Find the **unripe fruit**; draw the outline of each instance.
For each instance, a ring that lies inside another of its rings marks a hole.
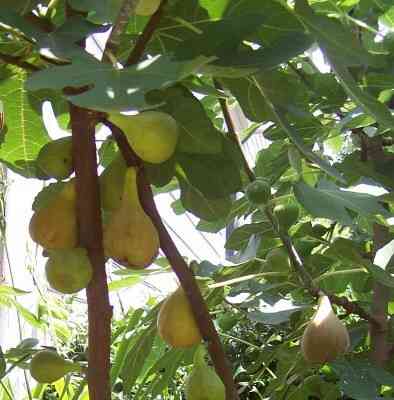
[[[191,307],[185,293],[181,287],[180,287],[166,299],[162,305],[158,315],[157,323],[159,333],[163,340],[173,347],[182,348],[192,347],[200,342],[202,338],[194,317]]]
[[[43,350],[38,352],[33,356],[31,360],[29,369],[31,374],[34,379],[40,383],[51,383],[56,381],[64,376],[68,373],[73,372],[80,372],[81,368],[78,364],[67,361],[60,356],[55,351],[49,350]]]
[[[42,172],[49,177],[61,180],[70,176],[73,171],[72,152],[72,138],[70,136],[50,141],[42,147],[37,157],[37,165]]]
[[[245,192],[249,202],[255,205],[266,204],[271,196],[271,189],[269,183],[263,178],[259,177],[254,181],[247,185]]]
[[[299,216],[299,206],[295,203],[291,203],[287,204],[279,204],[274,207],[273,213],[277,220],[279,224],[280,229],[286,231],[298,220]]]
[[[267,267],[268,265],[270,271],[280,272],[283,271],[289,271],[289,270],[291,266],[291,262],[287,252],[284,248],[274,248],[267,253],[266,259]]]
[[[333,310],[328,296],[323,295],[319,298],[317,310],[305,330],[301,342],[301,349],[305,360],[311,363],[323,363],[331,361],[346,352],[350,343],[349,335],[346,327],[337,317]]]
[[[185,394],[187,400],[225,400],[225,388],[223,383],[213,368],[206,363],[204,359],[205,350],[203,348],[199,348],[195,353],[193,370],[187,378],[185,384]]]
[[[46,276],[49,283],[52,288],[62,293],[68,294],[75,293],[87,287],[93,275],[93,270],[86,250],[82,248],[74,248],[72,249],[67,249],[53,250],[49,251],[49,258],[46,264]]]
[[[170,115],[166,113],[157,111],[147,111],[136,115],[110,114],[108,120],[120,128],[125,134],[130,145],[137,155],[143,160],[150,163],[161,163],[169,159],[173,154],[177,145],[178,135],[178,128],[175,119]]]

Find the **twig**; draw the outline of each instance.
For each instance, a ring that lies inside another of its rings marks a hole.
[[[246,159],[243,152],[241,144],[238,137],[236,133],[235,127],[230,114],[227,103],[225,99],[221,97],[218,98],[226,124],[227,128],[227,134],[230,139],[236,144],[242,157],[244,166],[245,173],[246,173],[250,181],[252,181],[256,178],[253,172],[250,168]],[[214,79],[214,85],[217,90],[223,91],[223,87],[218,80]]]
[[[40,68],[28,62],[24,61],[23,60],[22,58],[5,54],[1,53],[0,54],[0,61],[4,62],[6,64],[11,64],[17,66],[30,72],[35,72],[40,70]]]
[[[139,0],[124,0],[116,20],[112,28],[111,34],[108,39],[104,50],[102,59],[103,61],[112,60],[112,54],[114,54],[120,43],[119,39],[121,35],[128,23],[130,16],[134,11]]]
[[[149,215],[157,230],[159,235],[160,243],[161,248],[165,254],[179,280],[182,287],[186,293],[201,333],[208,346],[208,350],[215,368],[218,374],[221,378],[226,388],[226,400],[238,400],[238,394],[233,379],[233,374],[206,305],[192,272],[179,252],[166,228],[156,207],[150,185],[147,179],[143,164],[130,147],[125,136],[119,128],[107,121],[101,121],[110,128],[127,165],[138,168],[138,189],[141,204],[145,212]]]
[[[164,8],[168,0],[162,0],[160,5],[156,12],[152,16],[145,27],[144,30],[137,40],[137,41],[124,66],[129,66],[134,64],[138,62],[141,58],[144,52],[148,42],[149,42],[153,35],[162,17],[164,12]]]

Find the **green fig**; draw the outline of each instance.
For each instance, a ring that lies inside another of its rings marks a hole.
[[[59,354],[52,350],[41,350],[34,354],[31,360],[29,369],[31,374],[34,379],[40,383],[52,383],[58,380],[67,374],[71,372],[80,372],[82,368],[78,364],[68,361],[62,358]]]
[[[124,180],[126,172],[127,167],[125,162],[122,156],[118,155],[104,170],[101,174],[99,179],[100,185],[100,191],[102,204],[103,208],[107,211],[113,211],[119,208],[121,204],[122,196],[124,185]]]
[[[30,221],[29,230],[32,240],[46,249],[57,249],[72,248],[77,245],[78,238],[76,212],[75,207],[76,195],[74,182],[72,181],[66,183],[62,190],[54,196],[46,206],[39,209],[34,213]]]
[[[263,179],[265,178],[258,177],[256,180],[248,184],[245,191],[247,198],[251,204],[257,205],[266,204],[271,196],[271,188],[267,180]]]
[[[175,348],[184,348],[191,347],[201,342],[202,338],[194,317],[189,301],[183,289],[180,286],[176,291],[171,294],[162,304],[159,312],[157,322],[159,334],[166,343]]]
[[[192,371],[185,381],[185,392],[186,400],[225,400],[225,386],[213,368],[207,364],[204,358],[205,352],[201,346],[196,352],[194,358],[194,363]]]
[[[37,164],[40,170],[45,173],[48,177],[60,180],[64,179],[70,176],[73,171],[72,152],[72,140],[71,136],[67,136],[49,142],[42,147],[37,157]]]
[[[274,207],[273,213],[277,220],[279,224],[280,229],[286,231],[294,224],[295,224],[299,217],[299,206],[295,203],[290,203],[288,204],[279,204]]]
[[[332,361],[340,355],[346,352],[350,344],[350,338],[346,327],[336,315],[333,310],[328,296],[324,295],[319,298],[317,310],[308,324],[304,332],[301,342],[301,348],[304,358],[311,363],[324,363]]]
[[[161,163],[169,159],[173,154],[177,145],[178,135],[177,123],[173,117],[166,113],[158,111],[148,111],[135,115],[110,114],[108,120],[120,128],[125,134],[130,145],[137,155],[143,160],[150,163]]]
[[[158,233],[152,221],[143,209],[140,203],[137,185],[137,172],[135,168],[129,167],[126,172],[124,182],[124,188],[120,207],[112,213],[108,222],[104,227],[104,248],[106,256],[129,268],[144,268],[150,265],[157,254],[159,249],[159,238]]]
[[[267,253],[266,259],[266,263],[269,268],[270,271],[283,272],[289,271],[291,267],[291,262],[287,252],[284,248],[279,247],[271,250]]]
[[[82,248],[74,248],[72,249],[66,249],[50,250],[45,269],[47,279],[51,287],[59,292],[67,294],[75,293],[87,287],[93,276],[93,269],[87,253],[86,249]]]
[[[160,5],[161,1],[162,0],[139,0],[136,7],[135,13],[138,15],[145,16],[149,16],[155,13]]]

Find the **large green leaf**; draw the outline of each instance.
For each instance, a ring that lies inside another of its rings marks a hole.
[[[144,61],[134,66],[118,70],[114,68],[109,64],[105,64],[98,61],[89,59],[83,60],[77,59],[72,65],[52,67],[34,74],[29,79],[26,84],[27,89],[33,91],[46,88],[59,89],[66,87],[82,87],[91,85],[93,87],[78,95],[69,95],[68,99],[73,103],[79,106],[101,111],[123,111],[146,106],[145,95],[150,90],[167,87],[171,84],[183,79],[209,60],[204,57],[192,62],[176,62],[165,56],[160,56]]]
[[[178,85],[162,91],[156,91],[148,95],[147,100],[156,103],[166,103],[160,109],[172,115],[177,121],[180,131],[179,141],[177,147],[177,151],[186,153],[199,154],[214,154],[219,153],[222,149],[222,134],[214,126],[203,107],[203,106],[191,92],[181,85]]]
[[[214,199],[223,198],[240,190],[242,185],[240,171],[237,165],[228,157],[224,154],[220,154],[215,156],[207,155],[191,155],[181,154],[177,157],[181,168],[178,167],[179,173],[186,177],[190,184],[199,190],[203,195],[209,199]]]
[[[0,160],[16,172],[27,177],[36,177],[36,172],[35,159],[40,149],[49,139],[41,115],[37,114],[36,110],[41,108],[42,104],[45,99],[38,92],[36,96],[29,96],[24,87],[25,81],[27,76],[25,72],[16,69],[5,79],[0,81],[0,99],[4,105],[5,120],[7,129],[0,147]]]
[[[388,372],[367,360],[359,359],[352,359],[350,360],[341,360],[335,361],[332,365],[339,379],[339,385],[341,390],[348,396],[356,400],[375,400],[380,397],[378,389],[381,385],[390,386],[394,386],[394,376]]]
[[[316,188],[309,186],[302,182],[295,184],[294,188],[294,192],[298,200],[312,216],[327,218],[345,225],[352,225],[353,221],[351,216],[347,210],[353,211],[363,216],[370,217],[378,214],[388,216],[389,214],[385,208],[379,204],[378,198],[369,194],[361,193],[342,189],[331,182],[325,180],[321,180]]]
[[[121,375],[124,381],[124,386],[126,391],[128,391],[132,388],[144,366],[146,360],[152,350],[152,346],[156,336],[156,324],[155,322],[146,329],[140,333],[138,339],[128,353],[124,364],[121,373]]]
[[[364,111],[372,116],[384,126],[390,128],[394,128],[394,120],[388,108],[366,92],[361,89],[350,73],[347,67],[350,65],[363,65],[368,64],[375,67],[384,66],[384,61],[380,58],[374,56],[361,47],[360,43],[352,32],[343,26],[339,21],[315,14],[308,4],[306,0],[296,0],[295,10],[316,38],[319,45],[323,48],[334,71],[340,82],[347,93],[357,105],[359,105]]]

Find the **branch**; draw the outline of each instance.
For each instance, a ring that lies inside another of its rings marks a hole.
[[[303,285],[309,292],[312,296],[317,297],[322,293],[321,289],[315,285],[312,278],[306,269],[299,255],[292,242],[290,237],[282,232],[278,228],[271,211],[266,207],[264,211],[273,228],[276,232],[287,251],[292,265],[295,270],[300,277]],[[355,314],[368,321],[375,326],[380,326],[380,322],[372,315],[366,312],[358,303],[350,301],[346,297],[342,297],[326,293],[332,303],[341,306],[346,310],[348,314]]]
[[[242,157],[244,166],[245,173],[246,173],[250,181],[255,180],[255,176],[253,172],[250,168],[246,159],[240,142],[238,137],[236,133],[235,127],[230,114],[227,103],[225,99],[220,97],[219,101],[222,111],[226,123],[227,129],[227,135],[237,146]],[[223,88],[218,80],[214,79],[214,84],[215,88],[223,92]]]
[[[86,291],[88,306],[89,333],[88,338],[88,378],[89,396],[91,400],[111,400],[109,379],[111,326],[112,309],[109,300],[103,243],[99,186],[98,182],[95,137],[95,129],[96,119],[93,113],[69,103],[71,121],[73,161],[76,177],[76,209],[79,233],[79,245],[87,249],[94,271],[92,280],[88,286]]]
[[[121,35],[128,23],[130,15],[134,13],[138,0],[124,0],[112,29],[111,33],[107,41],[103,54],[102,60],[105,61],[110,60],[113,58],[112,56],[116,51],[120,43],[119,39]],[[113,63],[116,64],[116,60],[115,59]]]
[[[154,32],[156,29],[164,13],[164,8],[168,0],[162,0],[160,5],[156,12],[152,15],[149,21],[145,27],[144,30],[137,40],[137,41],[124,66],[129,66],[134,64],[138,62],[141,58],[143,54],[148,43],[152,37]]]
[[[40,70],[40,68],[30,63],[23,60],[23,58],[18,57],[0,53],[0,61],[4,62],[6,64],[11,64],[19,67],[27,71],[31,72],[35,72]]]
[[[158,232],[160,240],[160,246],[169,261],[185,292],[189,301],[198,326],[204,341],[207,342],[208,350],[215,368],[218,374],[221,378],[226,388],[226,400],[238,400],[238,394],[233,379],[232,371],[225,354],[206,305],[192,272],[189,268],[184,259],[177,249],[162,220],[155,204],[152,191],[144,170],[143,163],[133,151],[129,145],[126,138],[120,129],[108,121],[102,121],[105,125],[109,127],[128,166],[138,167],[138,188],[141,205],[154,224]]]
[[[106,261],[104,256],[100,193],[97,172],[97,165],[95,135],[95,128],[98,118],[96,112],[83,109],[69,103],[70,116],[72,132],[72,154],[76,180],[76,210],[78,226],[79,245],[87,250],[93,269],[93,277],[86,290],[88,309],[88,379],[89,399],[94,400],[111,400],[110,374],[110,356],[112,308],[109,301],[109,296],[105,266]],[[78,14],[66,2],[66,17]],[[84,39],[79,45],[85,46]]]

